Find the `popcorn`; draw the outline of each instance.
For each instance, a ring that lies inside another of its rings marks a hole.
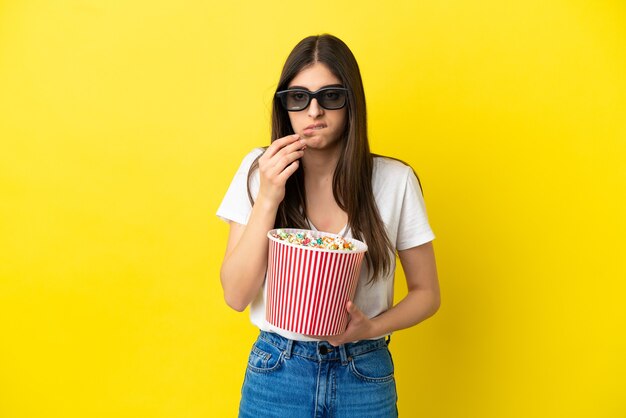
[[[321,249],[351,251],[355,249],[354,244],[350,242],[342,237],[325,236],[321,236],[318,238],[313,237],[311,233],[307,231],[306,233],[299,232],[297,233],[289,233],[279,228],[275,233],[271,233],[272,237],[292,244]]]

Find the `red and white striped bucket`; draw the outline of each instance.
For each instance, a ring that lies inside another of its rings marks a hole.
[[[268,232],[269,246],[267,281],[266,317],[268,322],[279,328],[296,333],[315,336],[336,335],[341,333],[347,328],[348,314],[346,310],[346,302],[353,299],[358,281],[361,266],[367,247],[362,241],[343,238],[354,244],[355,250],[331,250],[308,247],[279,240],[271,235],[278,230],[273,230]],[[322,236],[338,237],[338,235],[324,232],[295,229],[281,229],[288,233],[309,233],[315,238]]]

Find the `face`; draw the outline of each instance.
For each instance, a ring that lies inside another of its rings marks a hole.
[[[346,123],[347,115],[347,105],[340,109],[334,110],[325,109],[319,105],[317,99],[313,98],[308,107],[300,111],[292,111],[288,113],[294,132],[300,134],[310,148],[317,149],[327,149],[337,145]],[[318,62],[304,69],[289,83],[288,88],[302,88],[314,92],[321,88],[329,86],[342,86],[341,81],[323,64]]]

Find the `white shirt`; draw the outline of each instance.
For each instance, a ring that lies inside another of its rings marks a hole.
[[[374,198],[387,233],[395,251],[405,250],[434,240],[434,235],[429,225],[424,201],[418,181],[411,167],[393,159],[382,157],[374,157],[372,185]],[[372,318],[391,308],[393,304],[394,277],[396,257],[391,258],[391,269],[387,276],[378,278],[373,284],[367,285],[369,272],[364,260],[353,303],[368,317]],[[250,152],[242,161],[217,212],[217,216],[226,221],[233,221],[246,226],[252,210],[247,191],[247,181],[249,169],[253,161],[265,151],[259,148]],[[305,341],[316,341],[316,339],[277,328],[266,321],[265,311],[266,291],[265,282],[250,306],[250,314],[251,322],[262,330],[276,333],[291,339]],[[251,177],[250,186],[252,196],[255,200],[259,189],[259,172],[257,169]],[[344,235],[348,238],[353,238],[350,230]]]

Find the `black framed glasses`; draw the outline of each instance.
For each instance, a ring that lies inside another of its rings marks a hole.
[[[340,87],[325,87],[313,92],[299,88],[289,89],[277,92],[276,95],[280,100],[283,107],[288,111],[301,111],[307,108],[314,97],[322,108],[329,110],[335,110],[343,108],[347,102],[347,97],[348,89]]]

